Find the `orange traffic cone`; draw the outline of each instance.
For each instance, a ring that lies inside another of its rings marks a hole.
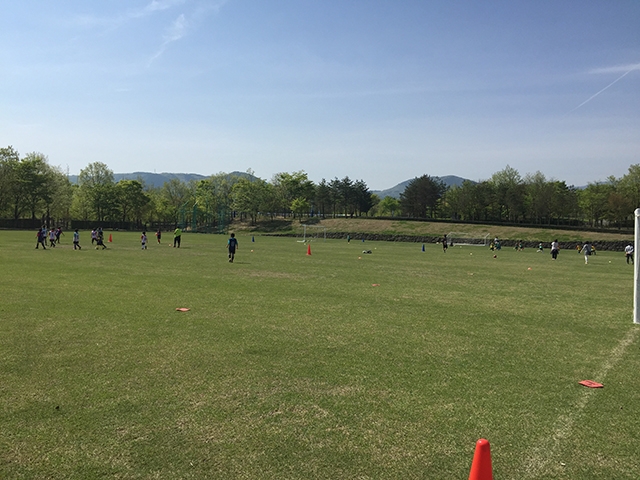
[[[311,248],[310,244],[308,244],[307,253],[308,256],[311,256]]]
[[[481,439],[476,442],[476,447],[469,477],[469,480],[493,480],[490,447],[489,441],[485,439]]]
[[[112,234],[110,234],[109,237],[108,242],[111,243],[112,243]]]

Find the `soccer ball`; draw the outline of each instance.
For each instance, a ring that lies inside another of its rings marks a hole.
[[[96,245],[95,249],[98,250],[99,249]]]

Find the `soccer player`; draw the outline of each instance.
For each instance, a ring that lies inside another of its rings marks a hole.
[[[580,252],[584,254],[585,262],[585,264],[588,264],[588,260],[590,255],[591,255],[592,249],[590,242],[587,241],[583,246]]]
[[[141,237],[141,249],[143,250],[147,249],[147,238],[146,231],[143,231]]]
[[[56,243],[55,231],[52,227],[48,233],[49,237],[49,241],[50,247],[55,247],[56,245],[55,241]]]
[[[161,239],[162,233],[160,228],[158,228],[157,233],[156,231],[155,235],[157,238],[157,243],[160,244],[161,244]]]
[[[559,244],[557,239],[555,239],[551,244],[551,251],[552,259],[555,260],[556,260],[559,252]]]
[[[107,248],[103,241],[103,236],[98,235],[97,240],[96,248],[97,250],[98,246],[102,246],[104,248],[102,248],[103,250]]]
[[[634,251],[634,247],[630,244],[628,244],[625,248],[625,252],[626,260],[627,264],[631,263],[632,264],[634,263],[633,256]]]
[[[229,263],[233,263],[235,252],[238,248],[238,242],[236,238],[235,237],[235,233],[231,233],[230,236],[228,240],[227,247],[229,252],[228,257],[229,255]]]
[[[47,250],[46,249],[46,230],[42,229],[38,229],[37,234],[37,243],[35,248],[38,249],[41,243],[43,249]]]
[[[74,233],[73,234],[73,240],[74,250],[79,249],[81,249],[81,247],[79,243],[80,239],[78,229],[75,229]]]
[[[180,248],[181,240],[181,234],[182,232],[180,228],[178,227],[177,226],[174,232],[174,238],[173,247],[175,248],[177,244],[177,248]]]

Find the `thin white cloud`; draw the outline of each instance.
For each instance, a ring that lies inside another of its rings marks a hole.
[[[185,32],[189,25],[184,14],[181,14],[173,23],[166,33],[165,38],[165,43],[169,43],[178,40],[184,36]]]
[[[636,70],[640,70],[640,62],[635,64],[631,64],[615,66],[602,68],[592,69],[587,73],[594,74],[600,74],[621,73],[630,72]]]
[[[152,56],[148,62],[148,67],[152,63],[164,53],[168,45],[179,40],[184,36],[189,25],[184,14],[178,15],[178,17],[167,30],[164,36],[164,40],[157,52]]]
[[[188,17],[183,13],[178,16],[166,31],[163,37],[163,41],[156,53],[151,56],[147,63],[148,68],[153,62],[163,55],[169,45],[181,39],[187,34],[190,29],[196,28],[207,15],[212,12],[218,13],[220,9],[228,0],[221,0],[216,2],[200,3]],[[177,0],[172,1],[175,4]]]
[[[147,16],[159,11],[163,11],[171,8],[175,6],[183,4],[185,0],[165,0],[163,1],[153,0],[143,8],[139,10],[135,10],[130,12],[131,18],[138,18]]]
[[[185,0],[153,0],[142,8],[132,9],[122,13],[112,16],[102,17],[89,14],[78,15],[71,21],[75,25],[84,28],[92,28],[96,27],[111,28],[117,28],[133,20],[141,19],[185,3]]]

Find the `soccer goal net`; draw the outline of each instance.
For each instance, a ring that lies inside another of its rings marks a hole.
[[[321,240],[324,241],[326,240],[327,229],[323,226],[302,224],[298,228],[297,237],[298,235],[298,242],[302,243]]]
[[[450,246],[461,245],[476,246],[480,246],[489,247],[490,243],[490,233],[475,233],[451,232],[447,234],[447,241]]]

